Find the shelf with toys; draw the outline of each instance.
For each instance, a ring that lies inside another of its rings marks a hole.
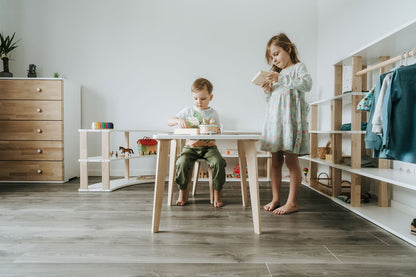
[[[79,191],[85,192],[92,191],[104,191],[109,192],[123,187],[141,183],[149,182],[147,178],[130,177],[129,161],[132,159],[150,159],[156,157],[157,141],[146,137],[137,141],[138,145],[138,153],[134,153],[133,149],[129,148],[130,133],[155,133],[158,131],[152,130],[126,130],[106,129],[104,128],[109,128],[108,125],[102,124],[97,127],[97,123],[93,124],[93,129],[79,129],[80,139],[80,157],[78,161],[80,162],[80,186]],[[88,134],[92,133],[97,133],[101,134],[101,156],[88,156]],[[101,163],[102,169],[102,182],[89,185],[88,182],[88,163]],[[117,161],[120,160],[124,160],[124,178],[114,180],[110,180],[110,162]],[[124,134],[124,146],[120,146],[116,151],[110,151],[110,133],[119,134]]]

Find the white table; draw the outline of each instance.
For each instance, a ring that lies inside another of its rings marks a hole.
[[[169,152],[171,157],[171,166],[169,172],[169,180],[173,181],[174,166],[173,165],[176,158],[176,141],[186,139],[204,139],[227,140],[232,140],[237,142],[240,168],[245,168],[247,164],[251,203],[254,229],[255,234],[261,234],[260,203],[259,195],[257,158],[256,143],[262,137],[258,134],[248,133],[226,133],[218,135],[179,135],[170,133],[153,135],[153,138],[158,140],[158,146],[156,174],[154,198],[152,226],[152,232],[155,233],[159,231],[160,218],[163,199]],[[241,182],[243,187],[246,188],[246,179],[245,174],[241,174]],[[245,204],[244,196],[243,192],[243,204]]]

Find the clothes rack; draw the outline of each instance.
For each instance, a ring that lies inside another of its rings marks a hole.
[[[398,56],[392,58],[372,66],[357,72],[356,75],[356,76],[360,76],[372,71],[382,68],[386,66],[397,62],[401,60],[401,59],[405,59],[408,57],[412,57],[412,56],[416,58],[416,47],[415,49],[407,51]]]

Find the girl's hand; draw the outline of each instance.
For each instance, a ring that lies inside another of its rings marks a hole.
[[[265,91],[263,92],[270,93],[272,89],[272,83],[266,82],[264,82],[261,87],[263,87],[261,88]]]
[[[277,72],[271,72],[267,75],[266,76],[266,80],[270,82],[270,83],[274,83],[277,82],[280,74]]]

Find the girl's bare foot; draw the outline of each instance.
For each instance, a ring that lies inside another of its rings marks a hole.
[[[276,209],[280,205],[279,201],[274,201],[272,200],[271,202],[264,206],[264,209],[267,211],[272,211]]]
[[[189,195],[189,190],[180,190],[179,193],[178,199],[176,203],[177,206],[183,206],[187,204]]]
[[[222,191],[218,191],[214,190],[214,195],[213,206],[217,208],[222,207],[224,205],[221,198],[222,198]]]
[[[281,215],[293,213],[298,211],[298,207],[296,203],[294,204],[290,203],[286,203],[285,205],[275,209],[273,212],[273,213]]]

